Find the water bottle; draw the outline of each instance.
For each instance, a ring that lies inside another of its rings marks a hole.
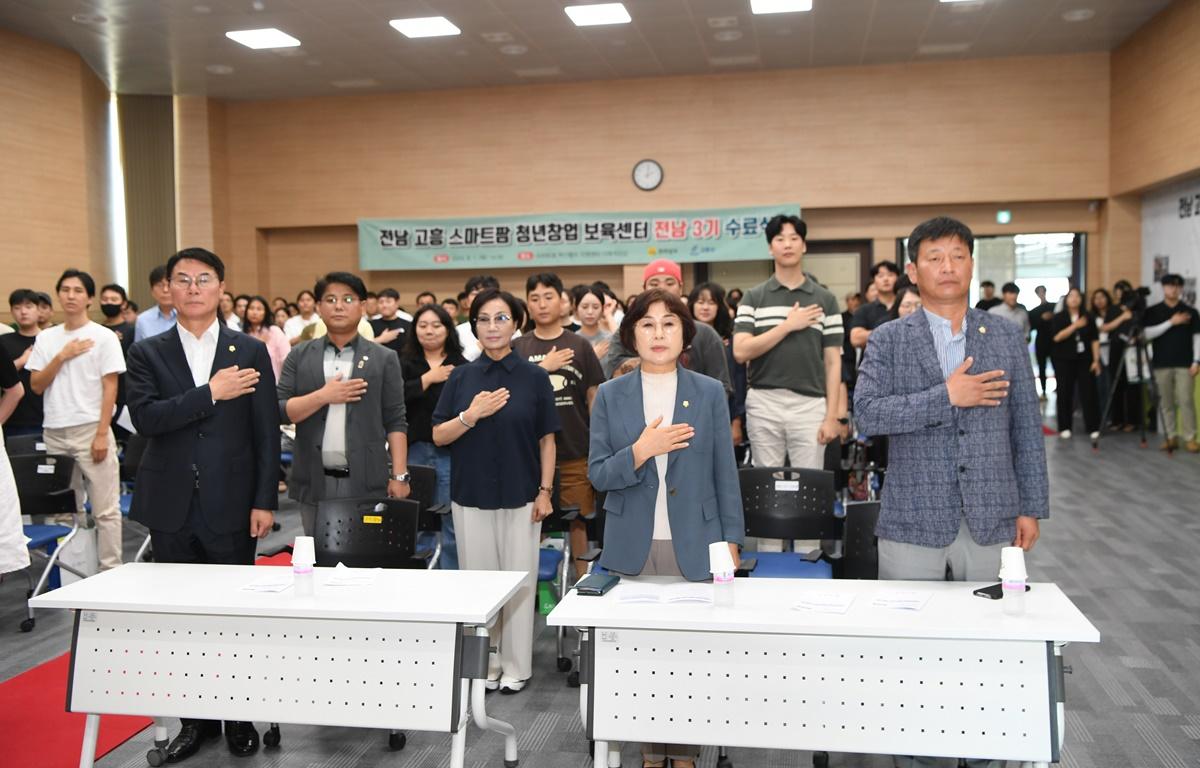
[[[1004,614],[1010,616],[1020,616],[1025,614],[1027,573],[1022,547],[1002,547],[1001,554],[1001,566],[999,577],[1002,583],[1002,606]]]

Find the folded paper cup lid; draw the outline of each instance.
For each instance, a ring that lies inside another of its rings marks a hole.
[[[1019,581],[1027,579],[1027,574],[1024,556],[1024,550],[1020,547],[1011,546],[1001,549],[1001,564],[999,576],[1002,580],[1008,580]]]
[[[294,566],[313,566],[315,563],[315,547],[313,537],[307,536],[296,536],[293,545],[292,562]]]
[[[732,555],[730,551],[728,543],[721,541],[710,543],[709,548],[710,573],[731,573],[735,570]]]

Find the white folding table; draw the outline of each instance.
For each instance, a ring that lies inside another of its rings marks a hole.
[[[252,566],[131,563],[37,597],[34,607],[76,609],[66,709],[87,714],[80,768],[93,766],[100,714],[140,715],[156,718],[155,744],[147,757],[155,764],[163,758],[167,717],[270,722],[452,732],[451,766],[459,768],[464,764],[468,701],[477,726],[506,736],[505,765],[518,763],[514,727],[487,717],[484,702],[489,624],[521,585],[523,572],[477,571],[377,570],[369,586],[327,586],[335,568],[315,568],[315,595],[301,598],[291,587],[281,592],[245,591],[242,587],[263,577],[266,568]]]
[[[1059,761],[1064,726],[1061,648],[1068,642],[1099,642],[1099,633],[1055,584],[1033,583],[1023,617],[1005,616],[1001,603],[972,595],[981,584],[954,582],[838,581],[736,579],[734,606],[621,603],[620,596],[634,586],[626,579],[603,597],[582,597],[573,591],[549,615],[547,624],[578,627],[587,633],[581,655],[581,712],[597,766],[619,765],[619,750],[609,755],[609,742],[677,743],[856,753],[978,758],[1042,764]],[[807,594],[832,592],[854,597],[844,615],[792,608]],[[872,606],[877,596],[911,589],[931,593],[928,603],[917,611]]]

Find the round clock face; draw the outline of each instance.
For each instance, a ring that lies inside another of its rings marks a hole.
[[[664,174],[662,166],[657,161],[650,159],[640,160],[634,167],[632,176],[635,184],[639,189],[646,191],[654,190],[662,183]]]

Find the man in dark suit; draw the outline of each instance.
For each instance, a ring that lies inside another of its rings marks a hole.
[[[275,382],[267,349],[262,342],[227,328],[216,315],[224,284],[224,264],[213,252],[191,247],[174,254],[167,263],[167,276],[179,323],[167,331],[136,343],[129,351],[126,397],[134,426],[148,440],[139,468],[130,517],[150,529],[154,555],[157,562],[253,564],[256,540],[270,533],[278,500],[277,484],[280,450]],[[204,741],[221,735],[220,721],[184,720],[181,732],[168,746],[167,761],[175,764],[194,754]],[[226,722],[225,733],[230,752],[241,757],[256,752],[260,738],[250,722]]]
[[[406,498],[410,491],[407,463],[407,428],[403,378],[398,356],[389,348],[363,338],[357,332],[367,291],[362,281],[352,273],[336,272],[327,275],[314,286],[320,313],[327,328],[326,336],[298,344],[285,359],[277,392],[279,412],[283,421],[296,424],[295,455],[289,486],[290,496],[300,502],[304,532],[313,535],[317,503],[324,499],[364,496]]]

